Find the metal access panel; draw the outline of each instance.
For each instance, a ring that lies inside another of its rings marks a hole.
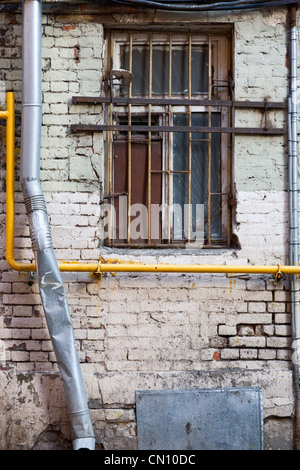
[[[162,390],[154,391],[136,391],[136,400],[138,444],[139,450],[263,450],[263,427],[262,396],[259,388],[227,388],[223,389]]]

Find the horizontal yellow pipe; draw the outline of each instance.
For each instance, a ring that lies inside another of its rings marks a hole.
[[[260,274],[300,274],[300,266],[260,265],[255,266],[251,265],[187,265],[165,264],[149,264],[127,263],[120,261],[113,261],[111,262],[103,260],[103,262],[95,263],[65,262],[59,263],[59,270],[69,272],[86,272],[99,273],[133,272],[170,273],[224,273],[241,274],[245,273]],[[7,93],[7,111],[0,111],[0,119],[6,119],[7,170],[6,203],[7,207],[6,216],[6,259],[8,264],[13,270],[21,272],[27,272],[36,271],[35,263],[20,263],[15,260],[14,249],[14,179],[15,163],[14,159],[15,143],[14,93]]]
[[[0,119],[8,119],[9,115],[9,114],[8,110],[4,111],[0,111]]]
[[[105,262],[102,264],[84,264],[70,262],[59,264],[61,270],[65,271],[69,271],[103,273],[130,272],[173,273],[230,273],[241,274],[245,273],[260,274],[300,274],[300,266],[260,265],[200,265],[190,264],[186,265],[172,264],[142,264],[110,262]]]

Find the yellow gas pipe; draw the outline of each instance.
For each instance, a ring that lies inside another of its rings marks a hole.
[[[90,272],[99,274],[107,272],[131,272],[136,273],[140,272],[163,273],[220,273],[243,274],[247,273],[256,274],[272,274],[277,277],[283,274],[300,274],[300,266],[276,265],[202,265],[189,264],[187,265],[165,264],[143,264],[125,263],[121,261],[109,262],[101,259],[100,262],[92,263],[68,262],[62,262],[58,264],[61,271],[72,272]],[[36,270],[35,263],[21,263],[15,260],[14,247],[14,182],[15,160],[15,124],[14,101],[14,93],[11,92],[6,94],[7,100],[7,111],[0,111],[0,119],[6,119],[6,155],[7,173],[6,196],[6,259],[8,264],[13,270],[21,272],[31,272]]]

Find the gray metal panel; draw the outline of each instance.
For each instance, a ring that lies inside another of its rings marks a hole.
[[[263,431],[262,397],[259,388],[225,388],[220,389],[167,390],[151,391],[136,391],[137,428],[138,432],[138,449],[146,450],[263,450]]]

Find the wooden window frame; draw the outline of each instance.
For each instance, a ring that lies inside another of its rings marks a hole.
[[[149,119],[142,133],[144,139],[148,144],[148,205],[151,200],[151,142],[153,141],[152,116],[160,116],[162,125],[154,127],[156,136],[160,135],[162,139],[162,182],[163,206],[166,201],[170,204],[172,196],[172,150],[174,134],[172,127],[174,113],[187,113],[190,127],[192,113],[208,113],[208,128],[211,128],[211,113],[220,113],[221,119],[220,127],[230,127],[232,120],[231,109],[219,103],[228,99],[231,92],[229,76],[231,68],[231,34],[226,31],[220,34],[213,32],[159,32],[150,30],[146,32],[109,30],[108,35],[108,95],[115,98],[120,96],[121,85],[113,81],[112,70],[121,70],[121,47],[125,45],[129,46],[129,57],[134,46],[147,44],[150,50],[155,45],[168,43],[171,51],[173,45],[189,44],[189,56],[193,44],[208,45],[209,66],[209,86],[208,93],[199,93],[193,96],[191,92],[190,80],[191,72],[189,72],[189,89],[187,95],[173,100],[170,83],[166,95],[153,97],[151,88],[152,64],[150,51],[149,78],[149,93],[145,100],[134,100],[138,96],[133,96],[131,83],[127,84],[129,101],[124,105],[116,105],[112,100],[108,107],[107,119],[110,126],[120,127],[120,117],[127,116],[126,134],[111,130],[106,133],[107,173],[105,189],[107,197],[110,201],[116,201],[119,197],[114,188],[114,171],[113,154],[114,142],[125,141],[127,148],[127,171],[130,176],[132,171],[131,160],[132,146],[136,140],[135,132],[139,129],[134,124],[134,117],[141,114]],[[208,228],[202,248],[231,246],[231,135],[220,131],[221,151],[221,178],[222,184],[220,194],[222,201],[222,237],[214,240],[210,232],[211,202],[213,195],[209,189],[207,198]],[[131,202],[132,181],[128,177],[127,198],[127,239],[122,241],[114,239],[115,227],[119,222],[111,218],[109,231],[105,244],[109,246],[124,247],[181,247],[192,246],[189,236],[180,242],[172,239],[171,232],[172,227],[169,210],[162,213],[162,226],[168,225],[168,239],[153,242],[151,238],[151,210],[148,210],[148,238],[142,242],[132,240],[129,232],[132,219],[129,215],[129,209]],[[212,134],[207,128],[208,148],[208,159],[211,163],[211,142]],[[189,142],[189,161],[191,153],[192,128],[187,131]],[[211,187],[211,169],[208,162],[208,188]],[[191,192],[191,169],[189,165],[189,199]],[[171,73],[171,61],[169,65],[170,81]],[[161,133],[157,127],[161,127]]]

